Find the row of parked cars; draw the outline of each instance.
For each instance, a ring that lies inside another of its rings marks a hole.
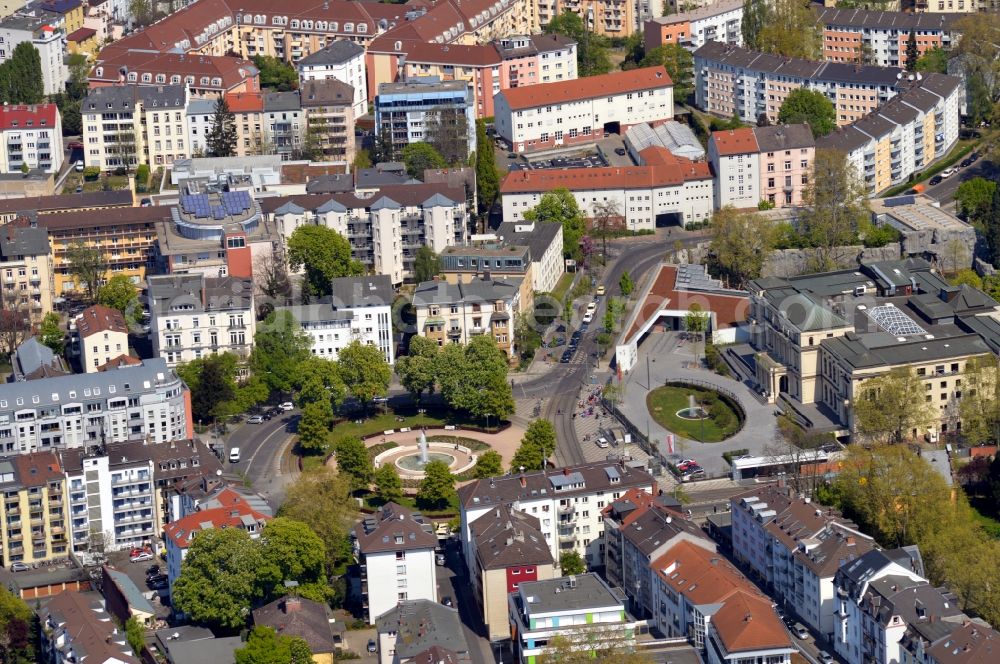
[[[567,349],[563,353],[560,359],[560,363],[569,363],[572,359],[582,338],[582,331],[578,330],[573,332],[569,340]]]
[[[284,402],[273,408],[265,410],[263,413],[251,416],[247,420],[247,424],[260,424],[273,418],[279,416],[283,413],[294,409],[294,404],[291,402]]]
[[[676,464],[676,467],[682,480],[704,477],[705,472],[701,466],[693,459],[686,459]]]

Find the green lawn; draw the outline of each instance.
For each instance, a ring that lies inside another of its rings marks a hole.
[[[683,437],[704,442],[718,442],[727,438],[739,430],[740,424],[738,415],[721,399],[717,400],[716,405],[708,408],[725,414],[700,420],[687,420],[677,416],[676,412],[689,406],[689,395],[694,394],[698,402],[715,397],[714,393],[686,387],[665,386],[657,389],[647,395],[647,407],[654,420],[668,430]]]
[[[391,412],[385,414],[380,414],[356,424],[352,421],[347,421],[335,425],[331,434],[329,446],[331,450],[339,441],[349,437],[358,437],[362,438],[391,429],[397,431],[401,428],[438,427],[443,426],[446,422],[441,418],[427,413],[410,416],[402,417],[402,421],[397,421],[397,415]]]
[[[73,172],[66,179],[63,186],[63,192],[68,194],[76,191],[77,186],[82,186],[84,192],[88,193],[101,191],[103,187],[101,179],[90,181],[85,181],[82,174]],[[127,176],[115,176],[113,175],[106,178],[111,190],[128,189],[128,180]]]
[[[996,539],[1000,539],[1000,521],[997,520],[997,507],[991,498],[981,495],[968,495],[969,502],[975,516],[975,520],[983,529],[987,533],[992,537]]]
[[[437,510],[422,508],[417,505],[415,498],[408,496],[404,496],[400,503],[404,507],[421,512],[425,516],[432,518],[455,515],[459,513],[459,508],[457,494],[453,494],[448,506],[443,509]],[[383,502],[373,494],[369,494],[364,500],[366,508],[374,510],[382,506]]]
[[[574,278],[574,273],[564,273],[551,293],[552,297],[558,302],[562,302],[565,295],[572,283]]]

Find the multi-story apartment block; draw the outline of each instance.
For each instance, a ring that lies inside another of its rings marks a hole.
[[[234,117],[237,135],[236,150],[236,156],[242,157],[252,155],[264,155],[272,152],[268,134],[268,128],[265,122],[264,109],[264,99],[262,93],[239,93],[227,95],[225,99],[228,106]],[[211,121],[207,126],[211,128]]]
[[[3,40],[0,44],[0,63],[5,62],[11,58],[15,48],[22,43],[30,43],[38,52],[42,73],[43,91],[45,95],[52,95],[61,92],[65,87],[67,70],[64,63],[66,31],[51,24],[51,17],[43,13],[39,16],[33,16],[22,13],[14,14],[0,20],[0,36]]]
[[[502,504],[539,518],[541,531],[554,559],[569,551],[577,551],[592,565],[600,565],[603,560],[603,509],[634,487],[656,492],[655,479],[644,470],[608,460],[552,470],[514,474],[475,481],[459,489],[463,554],[467,565],[472,569],[475,553],[471,546],[470,524]]]
[[[482,278],[464,283],[450,284],[445,281],[431,281],[418,284],[412,298],[412,307],[416,316],[417,333],[443,346],[447,343],[467,344],[473,336],[489,334],[512,362],[516,357],[515,319],[519,311],[530,311],[530,302],[521,302],[522,279],[494,280],[487,271]]]
[[[0,449],[6,454],[97,445],[103,441],[119,441],[141,436],[160,442],[192,437],[193,432],[189,404],[190,396],[186,386],[161,358],[151,358],[136,365],[90,374],[56,376],[0,386],[0,420],[8,424],[0,430]]]
[[[919,13],[943,13],[950,14],[954,12],[965,13],[973,13],[979,11],[987,11],[997,7],[989,0],[915,0],[914,5],[915,11]]]
[[[133,168],[141,162],[151,166],[167,164],[190,155],[187,139],[186,115],[189,96],[185,86],[151,86],[124,85],[93,88],[82,102],[84,155],[85,164],[107,171],[123,168]]]
[[[777,207],[797,206],[802,204],[805,190],[811,181],[815,154],[815,141],[807,124],[747,128],[714,132],[709,139],[708,158],[717,179],[715,207],[730,205],[739,208],[756,207],[759,202],[766,201]]]
[[[246,360],[253,345],[256,321],[252,280],[236,277],[209,277],[203,273],[151,276],[148,281],[150,321],[154,355],[165,359],[169,367],[210,355],[227,352]]]
[[[354,529],[355,546],[361,568],[361,584],[362,604],[366,620],[369,624],[402,602],[418,600],[437,601],[435,553],[437,539],[432,524],[423,517],[390,501],[374,515],[365,517]]]
[[[394,151],[397,155],[407,144],[429,140],[428,129],[454,132],[462,123],[458,118],[464,117],[465,131],[464,141],[469,155],[476,150],[475,105],[472,87],[467,81],[443,81],[436,77],[422,77],[398,83],[383,83],[378,86],[378,94],[375,100],[376,130],[388,137]]]
[[[514,510],[508,505],[504,505],[485,514],[471,524],[472,545],[476,553],[475,564],[470,571],[471,583],[491,640],[500,640],[510,636],[507,599],[509,594],[517,591],[522,583],[551,579],[558,576],[557,566],[539,528],[539,518]]]
[[[778,56],[752,51],[730,44],[710,41],[694,52],[695,102],[697,107],[718,116],[731,117],[735,114],[744,121],[755,123],[764,116],[774,125],[783,102],[792,91],[803,87],[821,92],[831,100],[836,112],[838,125],[846,125],[868,114],[897,94],[902,81],[903,70],[892,67],[861,66],[845,63],[812,61]]]
[[[749,283],[751,342],[757,350],[756,377],[762,394],[771,402],[780,401],[795,418],[802,404],[823,404],[833,426],[848,434],[856,430],[852,405],[865,392],[865,380],[900,368],[913,372],[926,387],[926,402],[934,420],[927,431],[905,432],[912,437],[952,432],[960,428],[961,375],[969,360],[990,354],[997,341],[997,333],[988,322],[1000,306],[978,289],[947,284],[923,259],[863,263],[852,269],[803,277],[759,279]]]
[[[44,314],[52,310],[53,286],[53,261],[47,230],[37,227],[22,219],[0,226],[0,276],[3,282],[2,296],[4,308],[9,311],[22,311],[31,322],[39,323]]]
[[[811,628],[832,639],[836,606],[833,583],[834,577],[841,565],[861,556],[875,548],[874,541],[857,530],[856,526],[829,510],[796,495],[791,489],[780,483],[739,494],[731,499],[733,549],[736,560],[747,567],[769,591],[775,600],[790,608]]]
[[[615,166],[591,168],[566,168],[512,171],[504,178],[500,189],[505,220],[521,223],[524,213],[538,204],[545,193],[564,188],[572,192],[584,214],[591,217],[595,214],[594,205],[610,202],[616,206],[616,223],[619,229],[633,231],[655,229],[659,218],[671,217],[682,225],[708,220],[714,208],[714,180],[708,164],[674,156],[666,148],[648,147],[640,153],[641,164],[636,166]]]
[[[354,92],[351,86],[333,78],[305,81],[300,84],[301,103],[306,125],[304,139],[305,143],[304,147],[311,152],[307,157],[323,161],[339,162],[353,164],[355,153],[355,137]]]
[[[501,223],[496,232],[497,237],[503,246],[528,246],[531,263],[531,287],[534,292],[552,292],[565,271],[565,263],[563,259],[563,230],[560,224],[553,225],[541,223],[505,221]],[[487,269],[488,265],[479,265],[483,269]]]
[[[82,312],[75,320],[76,328],[80,343],[81,364],[85,373],[97,372],[109,362],[123,355],[128,355],[128,326],[122,312],[103,305],[93,305]]]
[[[54,452],[46,451],[0,458],[0,491],[3,495],[0,511],[3,527],[0,531],[3,564],[7,566],[14,562],[33,563],[51,559],[68,557],[68,505],[65,480],[60,463]]]
[[[660,46],[671,44],[678,44],[690,49],[697,49],[709,41],[738,45],[742,45],[741,25],[743,12],[741,0],[722,0],[712,4],[646,21],[643,26],[644,42],[647,52]]]
[[[269,153],[281,155],[282,160],[296,159],[301,152],[306,125],[302,104],[300,91],[263,93],[263,112],[264,134]]]
[[[192,156],[207,155],[207,137],[214,123],[214,117],[216,101],[208,99],[191,99],[185,109],[188,145]],[[237,140],[237,152],[242,142]]]
[[[426,245],[439,254],[448,246],[464,244],[467,237],[467,208],[464,188],[441,184],[405,184],[360,189],[347,193],[319,194],[261,199],[260,205],[267,219],[274,222],[280,239],[286,240],[299,225],[314,223],[332,228],[350,241],[353,258],[360,261],[375,273],[388,275],[394,286],[413,276],[413,266],[417,250]]]
[[[348,40],[335,40],[325,47],[299,60],[297,66],[300,82],[335,79],[351,87],[353,91],[353,114],[356,119],[368,113],[368,83],[365,62],[365,47]]]
[[[227,55],[213,56],[168,52],[159,52],[147,49],[118,48],[116,44],[112,44],[101,50],[89,75],[90,87],[100,87],[125,84],[145,86],[182,85],[186,87],[193,98],[202,98],[214,101],[220,95],[259,92],[259,72],[252,62]]]
[[[607,37],[624,37],[633,33],[648,16],[638,14],[638,5],[643,5],[648,11],[648,3],[641,0],[616,1],[612,0],[583,0],[579,2],[568,2],[557,0],[538,0],[537,6],[539,23],[543,27],[561,13],[568,11],[578,14],[588,30]],[[658,6],[656,14],[660,14]]]
[[[47,103],[36,105],[4,105],[0,110],[0,173],[19,173],[25,165],[30,169],[38,169],[50,173],[58,173],[62,166],[64,158],[63,140],[60,114],[56,105]]]
[[[385,275],[374,275],[365,277],[348,277],[332,279],[332,296],[309,304],[290,307],[277,307],[277,311],[287,311],[298,321],[304,332],[312,338],[311,353],[324,359],[336,360],[340,351],[354,341],[378,347],[391,367],[394,363],[393,333],[392,326],[392,307],[394,292],[389,277]]]
[[[958,140],[964,87],[958,78],[932,73],[918,76],[912,86],[870,114],[848,126],[819,139],[816,147],[835,150],[845,153],[848,161],[863,178],[870,194],[874,195],[894,185],[908,181],[911,176],[947,154]]]
[[[642,122],[657,124],[673,118],[673,84],[664,67],[658,66],[579,79],[503,90],[494,98],[496,133],[516,152],[529,152],[598,141],[610,133],[619,133],[631,125]]]
[[[195,511],[167,524],[164,529],[164,538],[166,545],[167,576],[171,593],[175,581],[180,575],[182,563],[188,552],[191,543],[200,531],[225,528],[233,528],[245,531],[254,539],[258,539],[262,534],[264,527],[271,516],[260,512],[238,492],[228,488],[222,490],[210,505],[200,507]]]
[[[910,34],[914,35],[919,55],[935,48],[950,50],[958,41],[961,35],[956,25],[965,14],[945,13],[933,14],[824,8],[817,11],[819,21],[823,28],[823,59],[835,62],[866,64],[896,67],[907,67],[906,52]],[[929,0],[933,4],[939,0]]]
[[[536,34],[534,35],[513,35],[503,37],[493,42],[502,59],[500,84],[502,89],[528,86],[535,84],[577,79],[577,43],[563,36],[556,34]]]
[[[610,588],[597,574],[589,574],[533,581],[519,584],[517,591],[510,594],[508,601],[509,622],[515,656],[520,664],[530,664],[545,656],[548,641],[560,635],[569,640],[575,651],[589,652],[597,658],[596,652],[612,644],[616,647],[627,648],[634,647],[637,623],[626,611],[625,599],[619,590]]]

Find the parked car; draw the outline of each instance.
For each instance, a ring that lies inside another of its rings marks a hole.
[[[229,458],[230,463],[234,464],[239,462],[241,458],[241,451],[239,447],[234,447],[230,449]]]
[[[596,290],[596,294],[597,296],[601,296],[605,295],[606,291],[606,289],[604,285],[603,284],[598,286]]]
[[[949,167],[941,172],[940,175],[943,178],[947,178],[956,173],[957,169],[954,167]]]
[[[247,424],[262,424],[264,421],[264,417],[261,415],[254,415],[247,419]]]
[[[572,350],[565,350],[560,359],[560,363],[568,363],[572,360],[573,354]]]
[[[160,572],[160,567],[157,563],[148,567],[145,571],[147,577],[159,574]]]
[[[367,643],[367,652],[370,653],[375,653],[377,650],[376,643],[374,639],[370,639]]]
[[[962,160],[960,164],[960,166],[964,168],[970,166],[973,162],[971,158],[967,158],[963,160]]]
[[[294,404],[291,402],[282,402],[278,408],[282,411],[290,411],[294,409]]]
[[[77,160],[74,165],[74,170],[77,172],[83,172],[85,169],[83,160]]]
[[[159,574],[154,576],[147,579],[147,585],[151,588],[162,583],[168,582],[168,576],[164,574]]]
[[[589,302],[586,308],[586,312],[589,313],[593,313],[597,310],[597,306],[596,302]]]
[[[697,465],[696,461],[692,459],[684,459],[675,466],[680,470],[685,470],[689,466],[693,465]]]
[[[130,562],[133,563],[146,562],[154,559],[153,553],[148,552],[144,551],[130,557]]]
[[[444,606],[449,607],[453,607],[454,604],[450,596],[447,596],[443,597],[441,602]]]
[[[437,566],[444,566],[446,562],[445,556],[442,552],[435,555],[435,562]]]
[[[614,150],[615,154],[619,156],[625,156],[627,151],[623,148],[619,147]]]
[[[809,638],[809,633],[806,627],[800,623],[797,622],[793,627],[793,632],[797,638],[804,640]]]
[[[817,652],[817,660],[822,664],[835,664],[835,660],[830,654],[822,650]]]
[[[936,185],[942,182],[944,178],[940,175],[935,175],[929,180],[929,184],[932,186]]]
[[[384,404],[388,403],[389,399],[383,396],[373,397],[372,402],[376,404]]]
[[[594,317],[594,313],[592,311],[588,311],[583,317],[582,319],[582,323],[584,324],[588,324],[592,322]]]
[[[598,447],[604,449],[610,446],[608,439],[602,436],[598,438],[596,443]]]
[[[32,568],[27,564],[22,562],[13,562],[10,567],[10,571],[15,573],[18,572],[27,571]]]

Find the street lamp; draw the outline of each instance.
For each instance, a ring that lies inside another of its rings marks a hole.
[[[486,428],[488,432],[490,428],[489,424],[490,420],[490,418],[492,414],[487,412],[486,414],[485,412],[486,420]]]

